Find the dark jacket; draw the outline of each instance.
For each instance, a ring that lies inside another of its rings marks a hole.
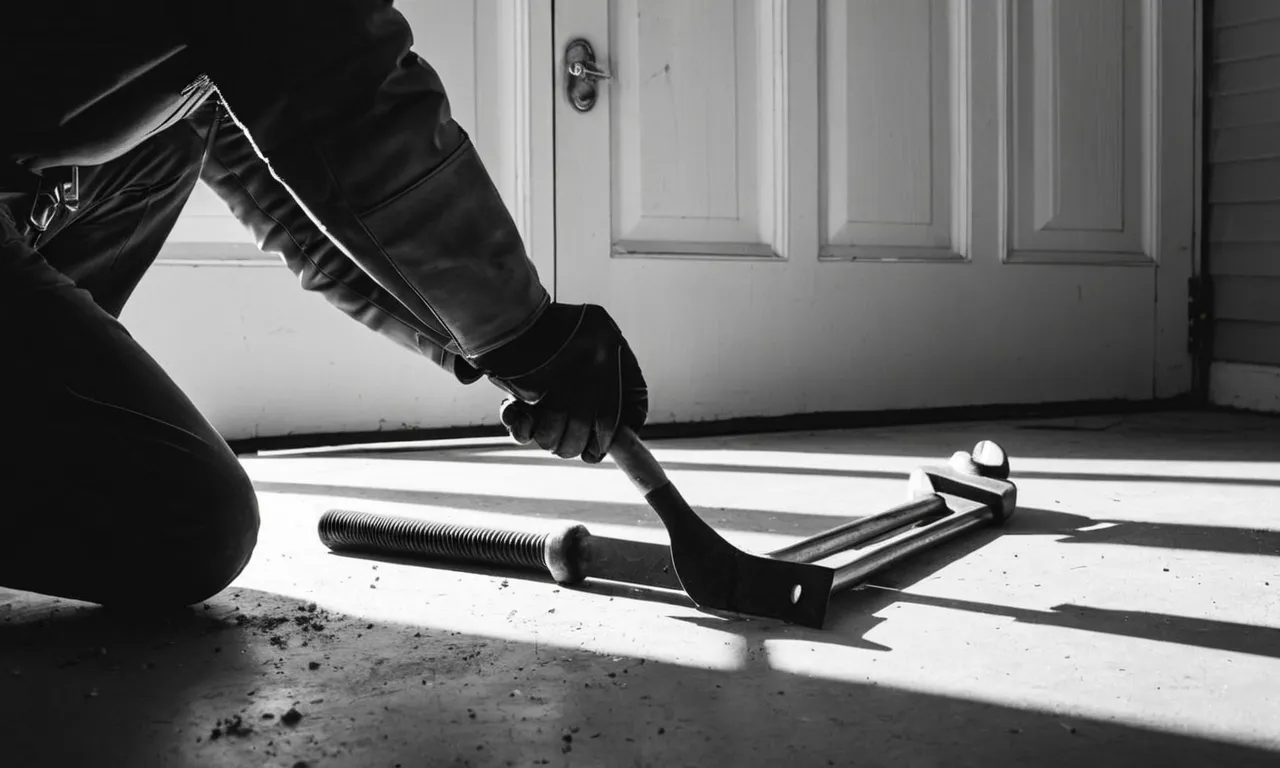
[[[268,252],[279,253],[303,282],[360,322],[425,355],[468,381],[476,375],[454,363],[503,346],[528,328],[550,302],[512,220],[465,131],[452,119],[445,89],[433,68],[411,50],[412,36],[405,18],[386,0],[222,0],[214,4],[186,0],[44,1],[19,8],[0,24],[0,160],[31,171],[99,163],[123,153],[155,133],[184,120],[206,137],[215,118],[212,99],[220,99],[229,114],[214,136],[203,177]]]

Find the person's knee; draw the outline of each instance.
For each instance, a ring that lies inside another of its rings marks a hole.
[[[209,523],[207,537],[197,545],[194,553],[196,562],[178,595],[179,599],[189,603],[199,602],[220,592],[237,579],[249,562],[256,548],[260,526],[260,516],[256,493],[249,478],[237,462],[230,470],[225,472],[221,487],[222,493],[215,496],[207,512]]]
[[[203,601],[222,591],[240,575],[249,562],[257,544],[260,521],[257,499],[250,480],[234,458],[203,466],[199,479],[189,477],[155,507],[164,517],[154,520],[154,530],[139,538],[138,546],[129,556],[130,563],[124,565],[122,582],[103,603],[124,607],[135,606],[159,607],[189,605]]]

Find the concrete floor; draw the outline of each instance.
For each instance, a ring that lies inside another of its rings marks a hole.
[[[80,604],[0,589],[0,764],[7,766],[745,766],[787,763],[797,766],[1280,766],[1280,420],[1241,414],[1176,414],[981,423],[656,442],[650,446],[693,506],[735,543],[760,551],[899,502],[909,470],[990,437],[1007,446],[1020,490],[1020,510],[1002,532],[983,532],[876,577],[872,586],[836,596],[826,631],[702,614],[678,594],[602,584],[570,590],[533,577],[372,561],[330,554],[314,530],[320,513],[336,506],[537,527],[554,518],[579,520],[598,533],[662,541],[662,529],[617,468],[578,466],[492,440],[474,447],[349,451],[244,458],[261,494],[264,522],[259,554],[237,583],[204,606],[143,622],[125,622]]]

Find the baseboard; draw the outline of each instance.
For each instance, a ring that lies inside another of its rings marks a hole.
[[[1014,419],[1037,419],[1141,413],[1197,408],[1191,396],[1179,397],[1151,400],[1099,400],[1025,404],[989,405],[903,410],[810,413],[768,417],[751,417],[712,421],[647,424],[640,434],[644,439],[659,439],[724,436],[742,434],[829,430]],[[301,434],[230,441],[231,448],[239,455],[277,451],[293,451],[324,447],[380,445],[429,441],[458,441],[507,437],[506,431],[498,425],[392,431]]]
[[[1213,405],[1227,408],[1268,413],[1280,413],[1280,367],[1224,362],[1214,362],[1210,368],[1209,383],[1209,398]]]

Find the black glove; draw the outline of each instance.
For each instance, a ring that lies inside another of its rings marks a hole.
[[[498,349],[475,358],[470,363],[487,373],[493,383],[515,397],[504,401],[500,418],[514,439],[521,443],[536,442],[538,446],[562,458],[581,457],[585,463],[599,463],[612,446],[616,432],[622,424],[638,432],[648,416],[647,387],[638,363],[617,325],[602,307],[595,305],[571,305],[552,303],[528,331]]]

